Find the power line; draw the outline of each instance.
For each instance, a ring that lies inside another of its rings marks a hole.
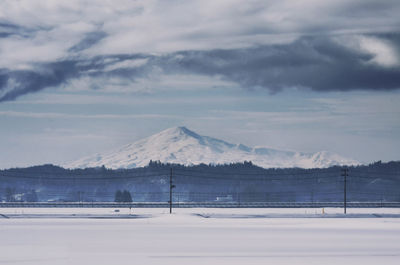
[[[29,173],[29,175],[21,174],[22,173],[18,174],[14,174],[10,175],[1,174],[0,177],[11,178],[20,178],[34,180],[41,180],[39,179],[48,180],[82,180],[105,180],[124,179],[141,178],[162,177],[166,177],[167,175],[166,173],[160,174],[154,174],[138,175],[116,176],[105,176],[103,177],[86,175],[82,176],[69,175],[67,176],[56,176],[56,174],[47,174],[52,176],[43,176],[42,173],[35,173],[33,174]],[[32,175],[36,175],[37,176],[32,176]]]
[[[385,175],[389,175],[398,176],[400,179],[400,173],[392,172],[373,171],[368,170],[366,171],[354,169],[351,170],[352,174],[354,172],[358,173],[371,174]]]
[[[324,169],[312,169],[313,172],[292,172],[294,173],[286,172],[276,172],[272,173],[268,172],[249,172],[247,171],[243,172],[237,171],[233,174],[230,172],[226,172],[220,171],[212,172],[212,170],[208,170],[208,171],[192,169],[184,168],[178,168],[174,170],[177,171],[184,171],[194,173],[206,174],[227,175],[231,176],[234,175],[252,175],[261,176],[259,175],[266,176],[275,176],[280,175],[284,176],[285,175],[289,176],[296,175],[308,175],[323,174],[327,174],[331,173],[333,174],[338,172],[338,170],[321,171]],[[283,171],[286,169],[279,169],[276,171]],[[265,171],[270,171],[266,169]],[[307,169],[303,169],[301,170],[305,170]]]
[[[207,175],[192,175],[179,173],[175,173],[176,176],[184,177],[189,178],[211,179],[222,180],[220,181],[229,180],[238,180],[259,181],[291,181],[296,180],[300,181],[302,180],[329,179],[333,179],[338,177],[333,175],[331,176],[315,176],[311,177],[291,178],[271,178],[270,176],[262,175],[261,174],[259,178],[254,178],[244,177],[240,175],[231,175],[231,178],[221,177],[218,176],[218,174],[214,174],[217,176]]]

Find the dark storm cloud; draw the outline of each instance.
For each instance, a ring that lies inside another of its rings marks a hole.
[[[26,35],[26,29],[18,25],[12,23],[6,22],[0,22],[0,38],[6,38],[13,35]]]
[[[21,28],[17,25],[12,23],[4,22],[0,22],[0,30],[7,30],[7,29],[11,30],[15,30]]]
[[[304,37],[290,44],[267,45],[251,48],[224,50],[219,49],[206,51],[185,51],[172,53],[160,56],[142,54],[128,55],[99,56],[89,59],[70,60],[38,65],[39,71],[32,70],[20,71],[16,70],[12,71],[2,70],[0,74],[0,101],[14,100],[20,95],[37,91],[49,87],[56,87],[73,79],[85,76],[92,78],[112,78],[128,79],[134,82],[138,77],[142,78],[147,76],[155,69],[159,69],[164,74],[194,74],[219,77],[237,83],[245,89],[259,88],[275,92],[288,87],[309,88],[316,91],[374,90],[379,91],[400,89],[400,66],[389,67],[372,62],[374,55],[367,52],[347,47],[327,37]],[[397,33],[378,37],[390,40],[397,48],[400,43]],[[129,63],[145,59],[145,62],[139,65],[133,65]]]
[[[38,91],[48,87],[58,86],[70,78],[77,76],[78,70],[76,66],[76,62],[70,61],[62,61],[64,62],[59,62],[47,64],[40,66],[46,70],[42,72],[37,72],[30,70],[26,70],[2,71],[3,83],[0,76],[0,91],[2,95],[0,101],[7,101],[16,99],[18,96]]]
[[[7,83],[8,79],[9,78],[7,74],[2,72],[1,70],[0,73],[0,88],[4,87]]]
[[[68,50],[71,52],[77,52],[82,51],[89,48],[97,43],[107,36],[107,35],[105,32],[101,31],[97,31],[95,32],[91,32],[86,34],[86,35],[80,42],[73,46]]]
[[[317,91],[380,90],[399,89],[400,47],[399,20],[400,4],[395,0],[319,1],[315,0],[293,1],[288,0],[276,1],[255,0],[251,1],[233,0],[229,2],[210,0],[176,1],[100,1],[94,6],[82,1],[55,1],[50,5],[36,1],[22,0],[18,1],[0,1],[0,10],[7,10],[0,20],[0,101],[15,100],[18,96],[47,88],[66,85],[77,79],[85,79],[84,86],[100,88],[108,80],[118,83],[119,78],[129,89],[139,77],[142,83],[161,74],[193,74],[218,77],[238,84],[245,89],[264,89],[275,92],[288,87],[308,88]]]
[[[21,25],[5,21],[1,22],[0,23],[0,38],[4,38],[5,39],[9,37],[16,36],[17,36],[22,39],[29,39],[33,37],[36,33],[43,31],[49,31],[54,28],[50,26],[21,26]]]
[[[38,71],[34,70],[17,70],[9,71],[5,69],[0,70],[0,102],[13,100],[22,95],[39,91],[46,88],[60,86],[74,79],[86,76],[91,78],[102,77],[111,77],[128,78],[133,80],[146,74],[146,67],[136,68],[118,68],[108,72],[107,66],[128,60],[144,58],[148,56],[140,55],[117,55],[115,56],[104,56],[98,57],[88,60],[68,60],[51,63],[41,64],[37,64]]]
[[[194,51],[181,52],[167,57],[160,63],[169,71],[182,71],[208,75],[217,75],[241,85],[245,88],[265,88],[274,92],[287,87],[306,87],[318,91],[344,91],[360,89],[373,90],[391,90],[400,88],[400,67],[386,67],[372,63],[373,55],[368,53],[347,48],[327,38],[319,38],[305,37],[291,44],[284,45],[262,46],[255,48],[230,50]],[[400,44],[397,34],[396,47]],[[176,67],[171,69],[168,65]]]

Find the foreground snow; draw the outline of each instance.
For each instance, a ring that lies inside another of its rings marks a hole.
[[[8,219],[0,217],[0,264],[190,264],[364,264],[400,264],[400,218],[279,218],[279,214],[317,216],[322,215],[322,209],[175,209],[175,213],[171,215],[167,214],[167,209],[135,209],[132,214],[145,218],[123,219],[64,219],[44,218],[38,219],[26,218]],[[88,214],[108,216],[121,215],[129,215],[129,209],[120,209],[119,213],[111,209],[0,209],[2,215],[41,214],[53,213],[71,215]],[[349,209],[350,213],[356,216],[373,213],[377,215],[392,214],[396,216],[400,214],[400,209]],[[325,215],[338,216],[342,209],[324,209]],[[262,218],[272,214],[277,218]]]
[[[347,208],[347,215],[343,215],[343,208],[173,208],[173,213],[181,217],[186,216],[196,216],[214,218],[278,218],[282,217],[289,218],[361,218],[365,217],[374,218],[379,218],[387,216],[400,218],[400,208]],[[162,217],[169,212],[169,208],[72,208],[0,208],[0,220],[2,214],[4,218],[60,218],[72,217],[81,218],[91,217],[112,218],[157,218]]]

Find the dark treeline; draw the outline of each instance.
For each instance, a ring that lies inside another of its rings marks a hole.
[[[284,169],[265,169],[254,165],[250,162],[238,163],[226,165],[204,165],[186,166],[174,164],[167,164],[151,161],[147,167],[140,168],[111,170],[104,167],[80,169],[66,169],[52,165],[48,165],[0,170],[0,201],[5,202],[25,201],[32,202],[36,201],[99,202],[125,201],[146,202],[169,201],[169,180],[171,167],[173,180],[175,187],[172,200],[183,202],[229,201],[236,202],[334,202],[343,200],[344,179],[342,175],[343,167],[335,166],[329,168],[315,169],[288,168]],[[400,162],[391,162],[385,163],[377,162],[369,165],[348,167],[347,188],[347,195],[348,201],[374,202],[381,201],[400,202]]]

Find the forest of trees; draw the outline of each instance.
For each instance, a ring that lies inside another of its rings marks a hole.
[[[117,190],[115,194],[115,198],[114,201],[117,202],[132,202],[132,200],[131,193],[129,191],[125,190],[121,191],[122,190]]]
[[[230,201],[243,202],[322,202],[341,201],[343,197],[343,178],[342,173],[343,167],[337,166],[319,169],[288,168],[284,169],[265,169],[254,165],[250,162],[238,163],[226,165],[204,165],[187,166],[172,164],[164,164],[157,161],[151,161],[147,167],[128,169],[111,170],[104,167],[80,169],[66,169],[52,165],[46,165],[23,168],[14,168],[0,171],[0,202],[9,202],[24,201],[28,202],[43,201],[88,202],[165,202],[169,200],[169,187],[170,169],[173,169],[173,182],[175,187],[172,200],[182,202]],[[348,201],[400,201],[400,162],[378,162],[368,165],[348,167],[347,187]]]

